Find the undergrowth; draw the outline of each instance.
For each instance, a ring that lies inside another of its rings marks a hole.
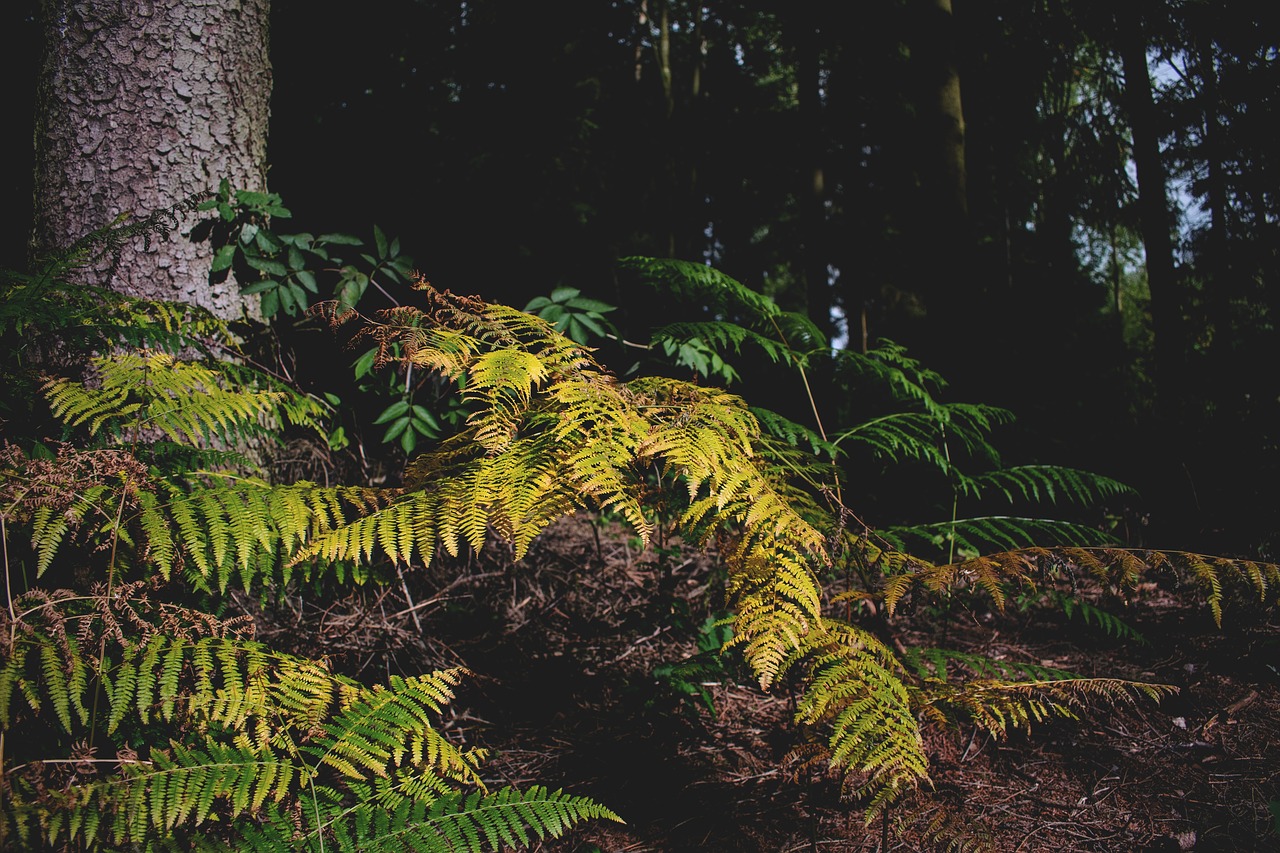
[[[842,445],[858,443],[894,459],[925,460],[948,475],[956,496],[1096,498],[1121,488],[1110,481],[1065,469],[1022,467],[963,475],[953,461],[957,448],[981,456],[998,409],[938,402],[935,377],[891,345],[850,358],[850,369],[873,375],[917,408],[828,435],[759,409],[721,388],[653,375],[622,382],[579,343],[539,316],[418,283],[404,303],[363,317],[349,299],[320,303],[312,312],[334,325],[356,324],[356,340],[373,352],[371,365],[430,374],[459,390],[460,427],[409,459],[400,487],[270,482],[253,468],[260,448],[297,429],[329,436],[331,405],[227,358],[238,346],[228,327],[194,309],[84,292],[65,275],[95,243],[35,275],[7,279],[0,332],[13,347],[4,368],[14,390],[0,464],[0,526],[5,564],[6,610],[0,618],[0,756],[4,772],[3,842],[6,846],[164,849],[473,850],[523,847],[585,821],[620,817],[587,797],[535,786],[497,787],[484,778],[484,751],[452,743],[436,723],[466,673],[456,668],[369,685],[253,641],[247,621],[221,616],[231,586],[267,601],[285,596],[298,582],[373,583],[504,538],[519,559],[547,526],[574,511],[604,512],[625,521],[642,543],[671,529],[713,551],[724,566],[723,622],[709,628],[707,652],[738,654],[762,691],[795,686],[794,720],[814,741],[806,748],[844,778],[846,794],[871,820],[931,781],[921,730],[965,722],[996,737],[1100,704],[1158,700],[1173,688],[901,645],[892,634],[892,613],[909,601],[981,594],[998,608],[1022,595],[1054,595],[1085,574],[1121,594],[1159,575],[1182,579],[1202,593],[1216,620],[1239,590],[1273,604],[1280,570],[1268,564],[1082,542],[1041,541],[1053,525],[995,515],[879,531],[859,523],[835,459]],[[715,293],[764,327],[722,321],[670,327],[659,335],[714,349],[753,344],[804,373],[816,351],[799,349],[804,327],[740,285],[706,268],[677,267],[688,287]],[[29,353],[16,343],[46,318],[65,345],[54,355]],[[672,685],[693,684],[706,657],[671,667]],[[97,237],[99,248],[122,238],[117,228]],[[655,275],[671,263],[634,260]]]

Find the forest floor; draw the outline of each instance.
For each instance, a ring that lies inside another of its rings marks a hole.
[[[868,826],[821,761],[805,761],[804,736],[791,722],[787,690],[762,693],[729,654],[681,677],[661,668],[689,658],[714,637],[715,565],[706,555],[674,545],[644,550],[620,528],[575,516],[546,531],[519,564],[500,546],[374,587],[322,608],[303,599],[258,615],[259,638],[330,660],[368,680],[462,664],[472,672],[443,723],[452,740],[493,750],[485,775],[494,785],[539,783],[592,797],[622,815],[627,824],[592,823],[568,838],[534,847],[545,851],[927,851],[972,848],[999,851],[1280,851],[1280,627],[1275,616],[1228,609],[1220,631],[1202,604],[1153,588],[1122,616],[1146,641],[1114,637],[1045,603],[998,613],[956,605],[949,610],[920,606],[896,616],[891,626],[905,645],[945,647],[1074,671],[1173,685],[1180,691],[1162,702],[1088,709],[1079,720],[1054,720],[998,743],[969,726],[925,733],[933,783]]]

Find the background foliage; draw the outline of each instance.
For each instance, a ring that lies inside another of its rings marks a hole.
[[[3,313],[10,383],[2,416],[29,439],[28,460],[60,455],[49,434],[130,455],[169,478],[134,494],[80,461],[90,503],[136,500],[138,531],[103,511],[23,511],[12,518],[33,528],[32,570],[60,572],[59,548],[116,555],[167,580],[182,576],[204,607],[233,586],[296,581],[285,553],[316,532],[293,516],[299,502],[348,537],[325,540],[333,579],[386,578],[420,546],[398,522],[421,510],[423,471],[476,478],[466,441],[501,457],[505,434],[528,427],[539,384],[565,372],[563,341],[533,353],[496,345],[476,369],[425,353],[412,324],[349,353],[299,317],[319,298],[406,320],[404,286],[417,266],[442,289],[481,292],[492,305],[524,305],[596,353],[588,357],[644,395],[722,414],[770,466],[785,499],[818,534],[779,587],[820,629],[808,641],[775,642],[797,627],[737,604],[749,659],[766,681],[788,672],[825,687],[801,694],[797,719],[825,730],[835,761],[872,773],[872,798],[924,774],[903,709],[969,719],[993,732],[1074,707],[1048,672],[1003,672],[969,659],[967,688],[951,685],[944,657],[899,652],[829,620],[933,596],[978,590],[995,601],[1042,599],[1131,640],[1124,622],[1067,591],[1083,572],[1118,592],[1154,571],[1181,575],[1219,618],[1233,586],[1269,595],[1280,507],[1269,484],[1278,464],[1276,360],[1276,184],[1271,137],[1280,23],[1271,7],[1200,0],[1148,0],[1115,9],[1097,2],[883,2],[860,5],[855,28],[831,12],[772,3],[584,2],[547,10],[510,0],[451,3],[401,0],[342,14],[281,0],[273,8],[272,192],[246,193],[224,184],[206,205],[217,274],[236,273],[273,325],[241,342],[182,306],[127,304],[84,291],[41,303],[60,274],[39,266],[15,280]],[[579,485],[643,532],[682,517],[693,535],[759,484],[708,445],[695,453],[667,434],[651,456],[656,516],[617,483],[619,459],[603,460]],[[291,424],[328,449],[358,452],[363,486],[221,482],[217,470],[261,460],[235,436],[270,445]],[[88,352],[107,341],[154,346],[146,330],[198,349],[204,364],[185,366],[156,351],[97,356],[87,382],[30,334],[47,327]],[[37,59],[33,1],[1,11],[14,114],[27,113]],[[539,526],[515,493],[460,511],[465,542],[482,543],[488,524],[519,542]],[[0,266],[24,268],[30,164],[13,156],[2,167],[15,224],[0,236]],[[949,133],[939,93],[959,81],[965,133]],[[70,685],[52,700],[63,723],[83,720]],[[1149,145],[1166,169],[1157,186],[1133,161]],[[910,759],[882,765],[863,724]],[[1037,694],[972,687],[1018,676]],[[870,718],[850,695],[896,698]],[[663,677],[701,700],[694,681],[674,668]],[[274,521],[268,528],[233,525],[241,511]],[[710,492],[684,498],[665,472]],[[251,351],[265,373],[224,361]],[[54,363],[62,378],[33,377],[29,366]],[[1139,120],[1143,95],[1154,98],[1154,124]],[[35,304],[49,307],[46,327],[32,326]],[[499,474],[531,471],[523,455]],[[180,402],[192,387],[208,405]],[[93,300],[123,312],[104,319]]]

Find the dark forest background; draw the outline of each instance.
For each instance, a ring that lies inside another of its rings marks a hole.
[[[1008,406],[1019,420],[996,439],[1010,462],[1052,462],[1086,468],[1129,482],[1140,492],[1105,519],[1129,542],[1277,559],[1280,507],[1273,486],[1280,463],[1280,361],[1275,323],[1280,304],[1280,165],[1272,135],[1280,90],[1280,6],[1218,0],[1153,0],[1120,4],[1077,0],[897,0],[827,5],[749,0],[698,5],[668,0],[542,4],[504,0],[330,4],[275,0],[270,45],[274,77],[268,183],[293,212],[290,230],[369,234],[374,223],[396,236],[435,285],[518,306],[564,285],[620,307],[613,318],[626,337],[681,308],[618,273],[617,258],[637,254],[707,262],[792,309],[806,312],[842,347],[893,339],[950,380],[949,398]],[[24,265],[31,212],[30,128],[41,41],[34,2],[20,1],[0,11],[10,153],[2,160],[7,224],[0,234],[0,266]],[[801,420],[807,415],[793,376],[760,364],[734,390]],[[833,377],[816,376],[818,405],[834,422],[857,417],[860,399],[844,397]],[[602,356],[623,371],[631,356],[605,348]]]

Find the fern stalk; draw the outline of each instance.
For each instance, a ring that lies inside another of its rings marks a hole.
[[[806,394],[819,434],[824,442],[828,442],[827,436],[805,368],[801,359],[795,357],[793,360],[801,378]],[[788,351],[795,354],[785,334],[778,323],[776,317],[770,315],[769,320],[779,338]],[[837,503],[843,507],[839,477],[835,476],[835,491]],[[837,470],[835,459],[832,458],[832,467]]]
[[[16,640],[17,622],[13,600],[11,581],[11,570],[8,550],[6,513],[0,512],[0,550],[3,554],[6,594],[6,602],[10,618],[8,648],[12,649]],[[4,795],[7,790],[8,773],[5,766],[5,741],[8,725],[0,726],[0,795]]]
[[[121,522],[128,493],[127,489],[121,488],[120,501],[114,521],[111,527],[111,543],[110,554],[107,569],[107,583],[106,600],[110,601],[113,595],[114,589],[116,562]],[[97,731],[97,717],[102,689],[100,685],[94,692],[93,708],[90,720],[88,741],[90,749],[94,747]],[[106,653],[106,633],[100,638],[100,644],[98,660],[98,671],[103,672]]]

